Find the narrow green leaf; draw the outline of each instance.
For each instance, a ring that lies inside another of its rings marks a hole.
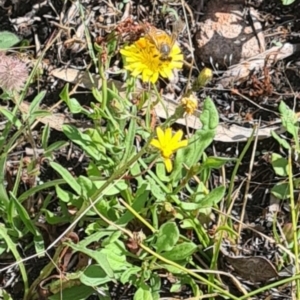
[[[54,162],[50,162],[50,166],[57,172],[59,173],[66,182],[77,194],[77,195],[81,195],[81,187],[77,182],[75,178],[64,168],[59,164]]]
[[[20,120],[14,115],[13,114],[12,112],[4,108],[1,108],[0,106],[0,113],[2,113],[8,120],[10,122],[19,129],[21,128],[22,124]]]
[[[290,144],[284,139],[279,136],[275,131],[272,131],[271,134],[274,139],[284,148],[288,150],[292,149],[291,148]]]
[[[0,234],[1,238],[5,241],[8,247],[14,256],[18,264],[21,273],[22,279],[23,284],[24,282],[24,295],[23,299],[26,299],[26,296],[25,296],[28,292],[28,280],[26,270],[18,251],[16,247],[16,245],[11,239],[7,232],[7,230],[4,226],[4,225],[0,223]]]
[[[17,211],[18,211],[18,215],[27,229],[34,235],[34,240],[35,248],[37,253],[40,253],[45,250],[43,238],[41,234],[30,218],[27,212],[23,206],[19,202],[12,193],[10,193],[11,201],[13,201]]]
[[[232,158],[214,157],[207,157],[204,162],[201,166],[203,168],[218,169],[220,168],[228,162],[230,162],[235,160],[237,159]]]
[[[103,191],[103,195],[110,196],[116,195],[125,190],[129,187],[128,186],[125,180],[117,180],[115,181]],[[93,182],[96,188],[97,189],[99,190],[106,182],[107,181],[94,180]]]
[[[145,183],[137,190],[134,201],[132,205],[132,209],[136,211],[138,213],[145,207],[145,203],[148,201],[149,197],[148,185],[149,184]],[[131,220],[135,218],[133,214],[129,211],[127,210],[116,222],[116,224],[120,226],[128,224]]]
[[[42,148],[45,150],[47,148],[48,144],[48,142],[50,134],[50,128],[49,124],[46,124],[46,125],[43,130],[42,135]]]
[[[53,153],[52,152],[60,149],[61,148],[65,147],[70,142],[64,141],[57,141],[50,145],[46,148],[44,148],[45,150],[45,155],[49,155]]]
[[[31,115],[38,109],[41,102],[44,98],[46,94],[46,91],[42,91],[38,93],[30,104],[29,109],[29,115]]]
[[[134,145],[133,147],[134,143],[135,136],[137,129],[136,119],[134,118],[132,118],[129,125],[128,132],[126,135],[125,144],[124,143],[125,151],[124,155],[120,164],[120,167],[126,163],[132,156],[135,152]]]

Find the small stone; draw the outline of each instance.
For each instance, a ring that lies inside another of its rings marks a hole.
[[[245,1],[238,0],[234,1],[224,0],[211,0],[208,4],[207,11],[204,16],[199,25],[199,29],[195,35],[195,54],[206,64],[210,64],[211,58],[214,64],[218,63],[221,66],[228,66],[238,63],[243,60],[265,51],[265,42],[261,23],[259,22],[257,13],[253,8],[249,8],[250,15],[251,15],[257,36],[255,34],[252,29],[251,24],[248,24],[244,21],[247,19],[244,13],[244,5],[241,4]]]

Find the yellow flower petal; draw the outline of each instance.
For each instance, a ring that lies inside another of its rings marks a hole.
[[[169,158],[165,159],[164,158],[164,162],[167,172],[170,173],[171,172],[173,168],[171,159],[167,159]]]
[[[164,139],[166,143],[166,144],[172,140],[172,130],[170,127],[165,130]]]
[[[156,148],[160,148],[161,145],[160,144],[159,140],[155,139],[152,139],[150,143],[150,145]]]
[[[183,132],[182,130],[178,130],[174,135],[171,140],[172,143],[176,143],[181,140],[182,136],[183,136]]]
[[[156,133],[159,141],[163,140],[165,135],[162,129],[160,128],[162,127],[157,127],[156,129]]]

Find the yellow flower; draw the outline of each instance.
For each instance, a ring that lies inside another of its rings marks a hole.
[[[156,131],[158,139],[152,139],[151,143],[150,144],[154,147],[160,150],[162,156],[167,170],[167,172],[171,172],[173,167],[172,166],[172,162],[171,157],[174,153],[174,152],[183,147],[186,147],[188,144],[188,140],[183,140],[181,141],[183,135],[183,131],[181,130],[177,131],[172,137],[172,129],[168,128],[164,131],[159,127],[157,127]]]
[[[197,108],[198,102],[198,100],[194,94],[192,94],[190,95],[181,99],[181,103],[185,109],[185,112],[190,115],[194,113],[194,112]]]
[[[160,52],[157,48],[149,39],[143,37],[131,45],[127,46],[120,50],[121,53],[125,59],[125,69],[129,70],[134,78],[141,75],[143,82],[150,82],[154,83],[158,80],[159,74],[163,77],[171,80],[174,76],[173,71],[175,69],[181,69],[183,64],[183,55],[178,45],[175,43],[170,52],[168,60],[162,60]]]

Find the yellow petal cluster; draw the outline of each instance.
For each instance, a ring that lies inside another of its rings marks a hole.
[[[198,100],[196,96],[193,94],[190,95],[181,99],[181,103],[184,108],[186,113],[190,115],[194,113],[194,112],[197,108],[198,104]]]
[[[171,172],[173,168],[171,158],[174,153],[179,149],[187,146],[188,144],[188,140],[181,140],[183,135],[183,131],[181,130],[177,131],[173,136],[172,133],[172,129],[168,128],[164,131],[159,127],[157,127],[156,131],[157,135],[157,139],[153,139],[150,144],[154,147],[160,150],[161,155],[164,161],[165,167],[166,165],[167,172]]]
[[[173,71],[175,69],[181,69],[183,64],[183,55],[178,45],[175,43],[170,52],[168,60],[161,60],[161,54],[155,45],[148,38],[142,37],[134,43],[121,49],[120,51],[125,61],[125,69],[129,70],[134,78],[135,77],[141,76],[143,82],[149,82],[154,83],[158,80],[159,76],[172,80],[174,76]]]

